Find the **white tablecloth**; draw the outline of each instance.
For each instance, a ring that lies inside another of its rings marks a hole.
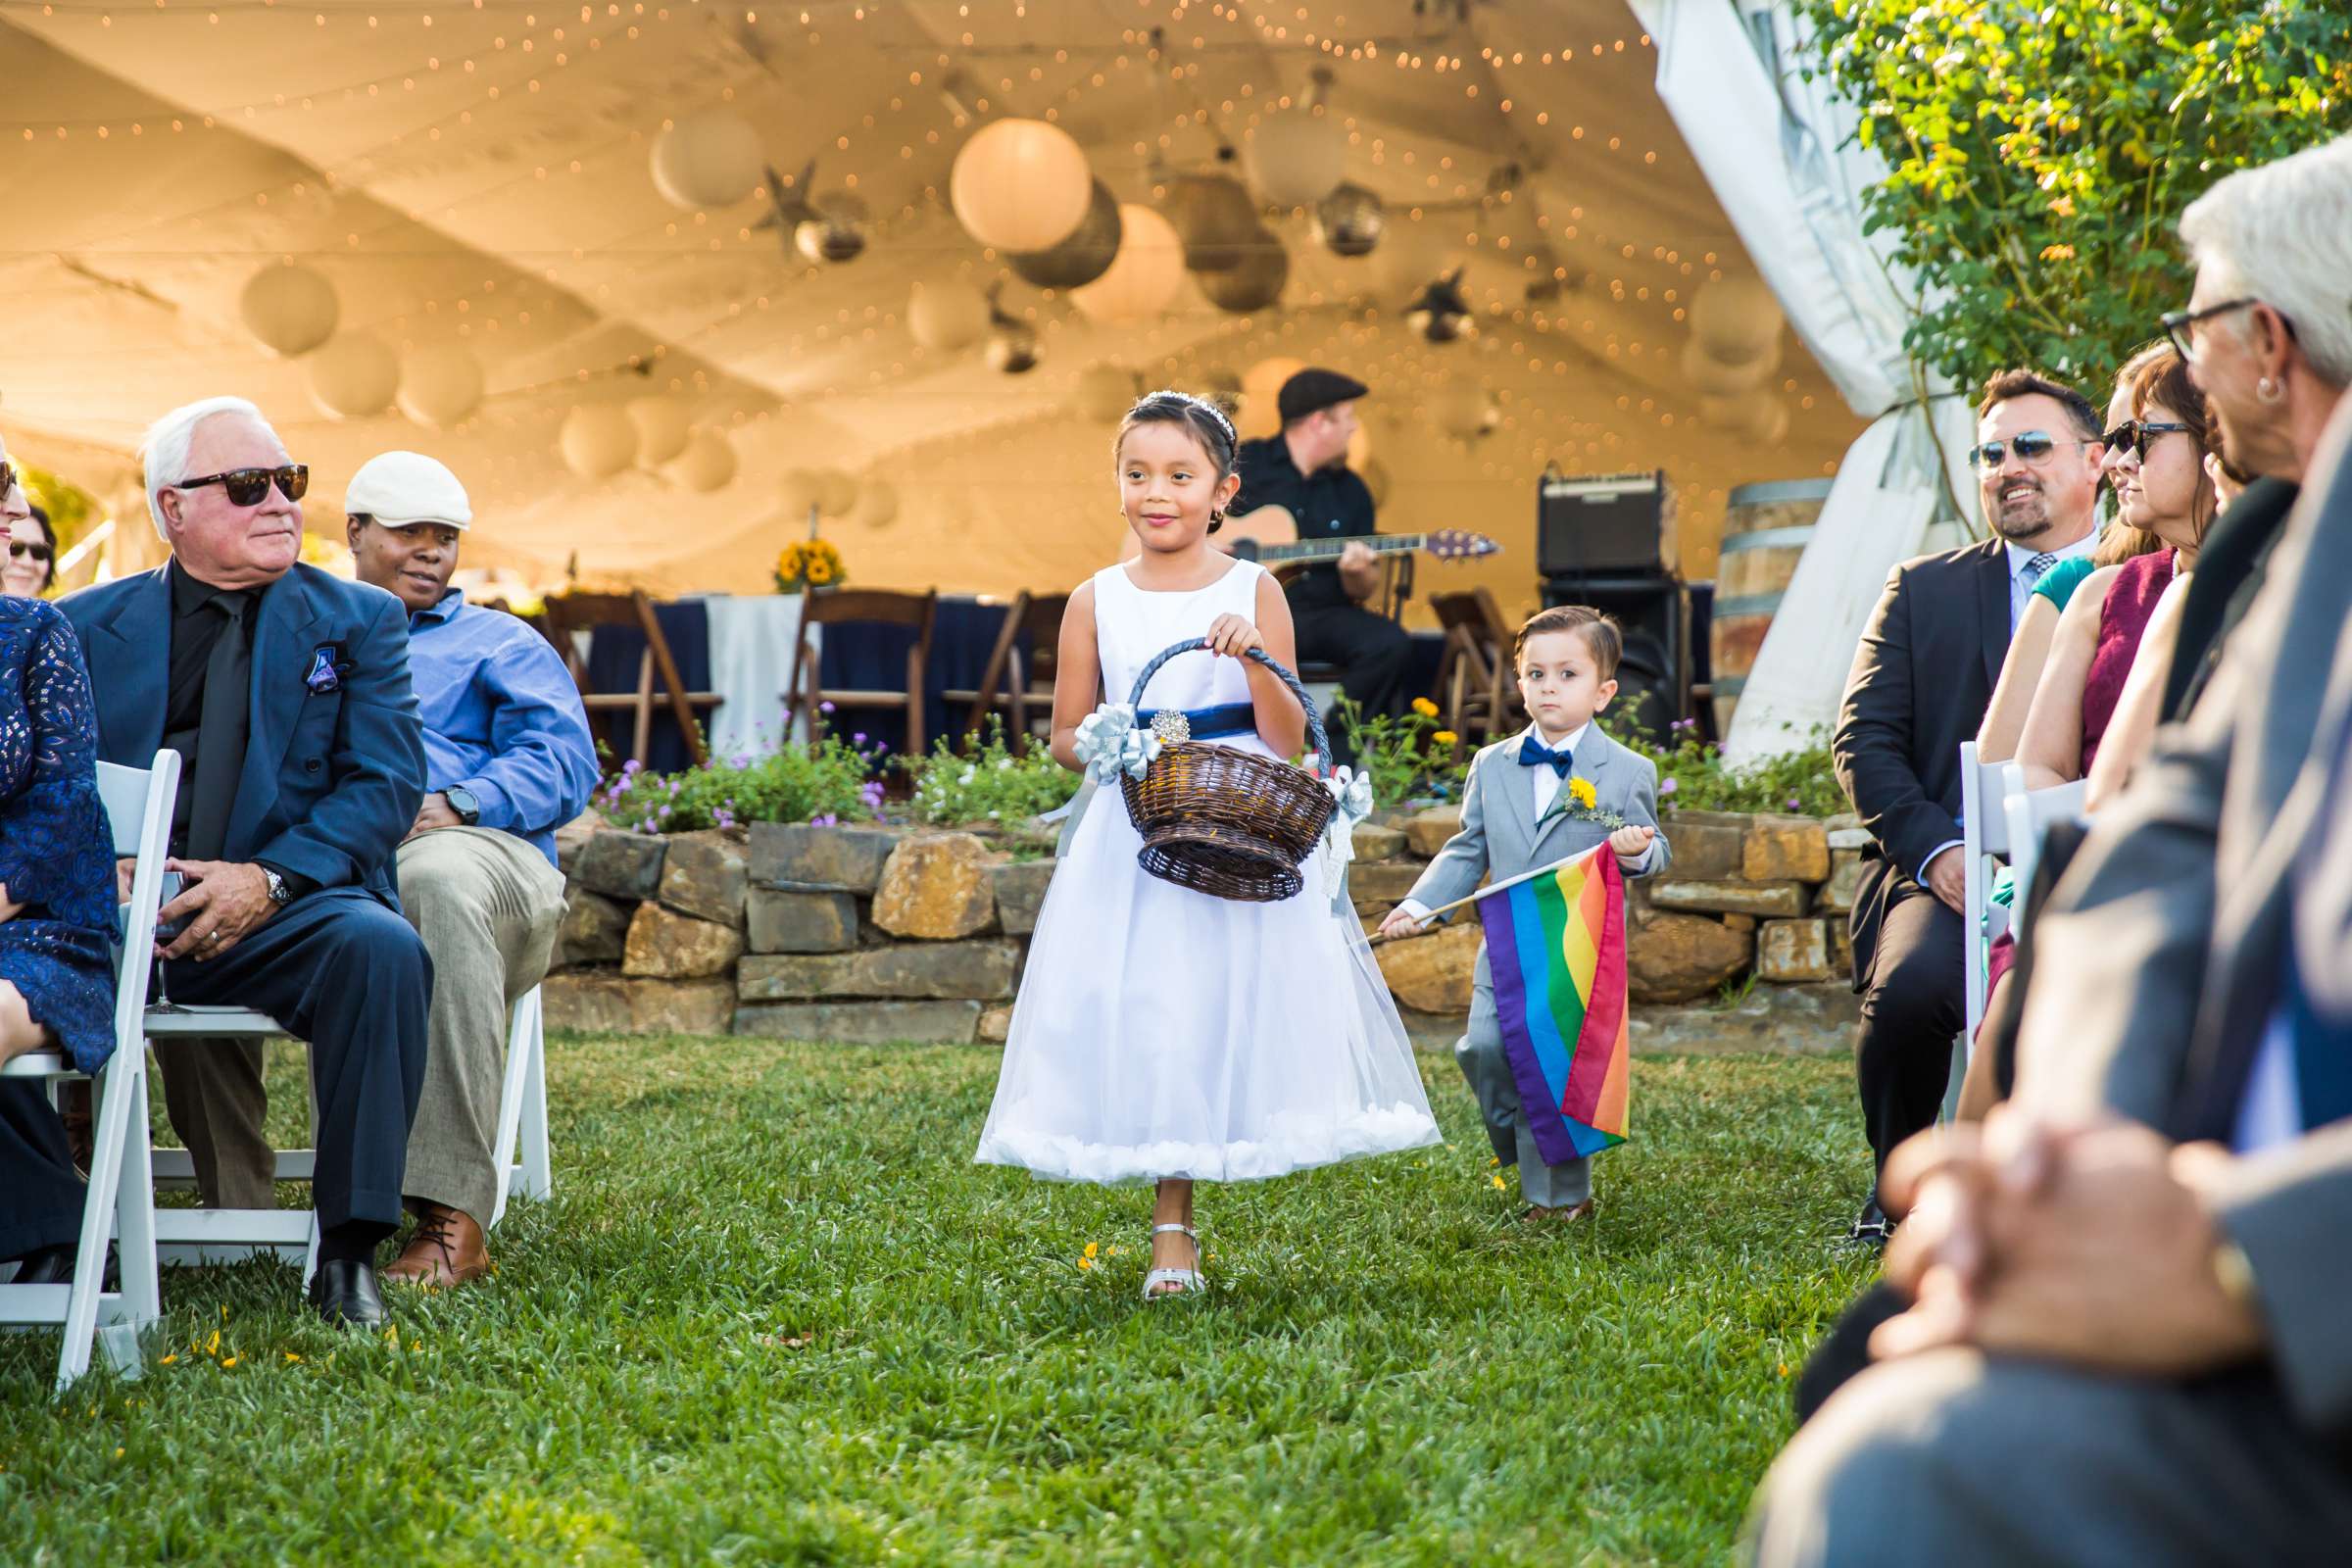
[[[791,673],[795,639],[801,634],[803,595],[765,594],[742,596],[703,595],[709,621],[710,688],[726,699],[710,718],[709,749],[718,760],[771,750],[779,743],[785,719],[784,686]],[[809,629],[812,659],[822,633],[820,627]],[[805,727],[795,724],[792,739],[805,739]]]

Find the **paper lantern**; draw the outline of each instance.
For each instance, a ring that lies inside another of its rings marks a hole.
[[[824,467],[814,471],[818,509],[821,515],[833,518],[847,518],[858,504],[858,483],[852,475],[836,467]]]
[[[1779,337],[1786,319],[1771,290],[1755,277],[1733,276],[1704,284],[1691,302],[1689,318],[1694,339],[1717,361],[1733,364],[1753,360],[1771,348]]]
[[[984,358],[993,369],[1005,374],[1021,374],[1035,368],[1041,359],[1038,336],[1035,330],[1025,322],[1007,318],[1001,318],[992,321],[991,337]]]
[[[1073,408],[1081,416],[1100,423],[1118,423],[1135,404],[1140,391],[1140,379],[1134,371],[1112,365],[1095,365],[1080,373],[1073,399]]]
[[[688,408],[682,400],[662,395],[649,395],[632,398],[624,409],[637,436],[636,463],[646,469],[657,469],[677,458],[688,447],[691,431]]]
[[[731,482],[737,470],[737,460],[729,440],[723,431],[701,426],[690,431],[683,451],[662,468],[662,474],[673,482],[696,492],[716,491]]]
[[[793,468],[785,471],[779,482],[779,503],[787,517],[797,522],[808,517],[810,513],[821,510],[821,482],[815,470],[805,468]]]
[[[1256,203],[1242,183],[1222,174],[1186,174],[1169,177],[1158,209],[1182,240],[1184,268],[1199,273],[1229,271],[1240,265],[1261,227]]]
[[[1137,205],[1121,205],[1122,239],[1117,257],[1100,280],[1072,291],[1071,298],[1083,315],[1101,324],[1123,324],[1149,319],[1164,310],[1184,283],[1184,248],[1175,228],[1154,210]]]
[[[394,351],[379,339],[364,332],[338,336],[308,359],[313,396],[323,412],[339,418],[362,418],[380,414],[392,403],[400,385],[400,366]]]
[[[1073,233],[1053,248],[1041,252],[1009,254],[1004,260],[1017,276],[1039,288],[1068,289],[1088,284],[1100,278],[1116,258],[1122,231],[1118,202],[1106,186],[1095,180],[1087,214]]]
[[[1432,400],[1430,414],[1434,422],[1450,437],[1466,441],[1478,439],[1491,431],[1499,421],[1500,414],[1487,389],[1476,382],[1454,381],[1441,389]]]
[[[637,456],[637,430],[626,410],[617,404],[589,404],[573,406],[560,431],[559,448],[564,464],[576,474],[587,479],[605,479],[631,466]]]
[[[1277,357],[1258,362],[1243,373],[1243,416],[1237,422],[1241,434],[1246,438],[1265,437],[1279,432],[1281,425],[1278,404],[1281,387],[1294,375],[1307,368],[1303,361],[1286,357]]]
[[[868,476],[860,482],[858,503],[852,515],[854,521],[869,527],[884,527],[895,520],[899,512],[900,501],[895,487],[884,479]]]
[[[1202,275],[1202,291],[1220,310],[1247,315],[1278,303],[1290,271],[1289,255],[1276,235],[1262,227],[1241,265],[1229,271]]]
[[[1334,254],[1344,258],[1358,258],[1371,254],[1380,243],[1387,226],[1384,204],[1375,192],[1353,183],[1342,183],[1315,205],[1310,226],[1316,239]]]
[[[1348,148],[1346,129],[1337,117],[1321,109],[1301,106],[1277,113],[1251,131],[1243,148],[1244,165],[1252,185],[1267,202],[1281,208],[1298,208],[1318,203],[1339,185],[1346,172]]]
[[[1415,221],[1388,223],[1374,265],[1382,293],[1394,301],[1409,300],[1419,294],[1429,283],[1453,271],[1467,248],[1462,218],[1431,217]]]
[[[741,114],[724,107],[682,117],[656,137],[651,154],[652,176],[660,193],[674,206],[690,211],[729,205],[749,195],[760,185],[766,157],[757,130]]]
[[[990,320],[989,300],[976,289],[960,281],[937,284],[915,283],[910,293],[907,315],[908,331],[923,348],[949,353],[970,345],[987,332]]]
[[[249,333],[274,352],[288,358],[306,354],[329,340],[339,320],[339,302],[332,284],[318,272],[297,264],[271,264],[255,272],[243,289],[240,301],[240,316]]]
[[[968,233],[980,244],[1010,253],[1033,253],[1053,249],[1070,236],[1088,215],[1094,179],[1083,149],[1065,130],[1045,122],[1018,118],[997,121],[979,128],[957,153],[950,177],[951,206]]]
[[[1700,342],[1692,340],[1686,343],[1681,353],[1680,362],[1684,375],[1698,392],[1721,397],[1733,397],[1754,390],[1763,384],[1780,366],[1781,354],[1778,341],[1762,356],[1740,364],[1728,364],[1713,357]]]
[[[423,348],[412,353],[402,365],[397,397],[402,412],[416,423],[445,429],[462,421],[478,406],[484,389],[484,373],[478,359],[465,346],[453,344]]]

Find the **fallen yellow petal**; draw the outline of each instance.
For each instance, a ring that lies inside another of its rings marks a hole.
[[[224,1370],[236,1366],[239,1357],[233,1354],[220,1361],[220,1365]]]
[[[166,1365],[174,1364],[178,1359],[177,1352],[172,1352],[162,1357],[160,1364]]]
[[[1505,1182],[1499,1174],[1493,1174],[1490,1179],[1493,1186],[1497,1190],[1505,1189]]]
[[[124,1456],[125,1449],[122,1446],[117,1446],[114,1451],[114,1457],[119,1459]]]
[[[1090,1257],[1080,1257],[1078,1265],[1081,1270],[1090,1270],[1094,1265],[1094,1260]]]
[[[288,1351],[283,1353],[285,1360],[290,1363],[302,1362],[303,1358],[299,1353]]]

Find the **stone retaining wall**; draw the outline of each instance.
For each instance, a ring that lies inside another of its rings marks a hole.
[[[552,1025],[605,1033],[722,1033],[856,1043],[1001,1041],[1054,860],[1019,858],[973,832],[771,824],[663,836],[618,832],[584,822],[559,837],[569,899],[546,996]],[[1710,1039],[1706,1017],[1674,1020],[1663,1013],[1696,1002],[1741,1025],[1730,1033],[1798,1049],[1841,1049],[1853,1021],[1845,926],[1865,838],[1854,820],[1684,812],[1666,818],[1674,855],[1669,876],[1633,883],[1628,903],[1630,981],[1642,1044],[1684,1051]],[[1449,1044],[1468,1008],[1479,931],[1474,918],[1377,950],[1382,970],[1417,1042]],[[1367,931],[1396,904],[1459,821],[1444,807],[1359,825],[1349,892]]]

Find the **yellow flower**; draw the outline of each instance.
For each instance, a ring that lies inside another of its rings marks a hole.
[[[161,1364],[166,1365],[175,1364],[178,1359],[177,1352],[167,1354],[161,1358]]]
[[[2076,259],[2076,248],[2070,244],[2053,244],[2045,247],[2040,253],[2040,259],[2044,261],[2065,260]]]
[[[1081,1270],[1091,1270],[1094,1266],[1094,1260],[1090,1257],[1082,1257],[1079,1261],[1078,1265]]]
[[[1433,734],[1432,739],[1433,743],[1440,746],[1450,747],[1458,744],[1458,734],[1449,730],[1439,730]]]
[[[1568,786],[1571,799],[1579,808],[1589,810],[1596,808],[1596,790],[1590,779],[1575,778],[1570,780]]]
[[[1091,1242],[1085,1245],[1084,1256],[1090,1259],[1099,1256],[1099,1245]]]
[[[204,1351],[208,1355],[218,1355],[220,1340],[220,1332],[216,1330],[212,1334]]]
[[[806,580],[812,585],[823,585],[829,583],[835,574],[835,568],[820,557],[808,561],[806,571]]]
[[[1504,1190],[1505,1186],[1504,1179],[1498,1174],[1494,1174],[1490,1177],[1493,1187],[1497,1190]]]
[[[1413,711],[1425,718],[1436,718],[1441,710],[1433,701],[1425,697],[1414,698],[1411,705]]]
[[[238,1356],[232,1354],[220,1361],[220,1365],[223,1370],[234,1367],[238,1361]]]
[[[284,1359],[289,1363],[298,1363],[304,1359],[301,1354],[290,1351],[284,1351]]]

